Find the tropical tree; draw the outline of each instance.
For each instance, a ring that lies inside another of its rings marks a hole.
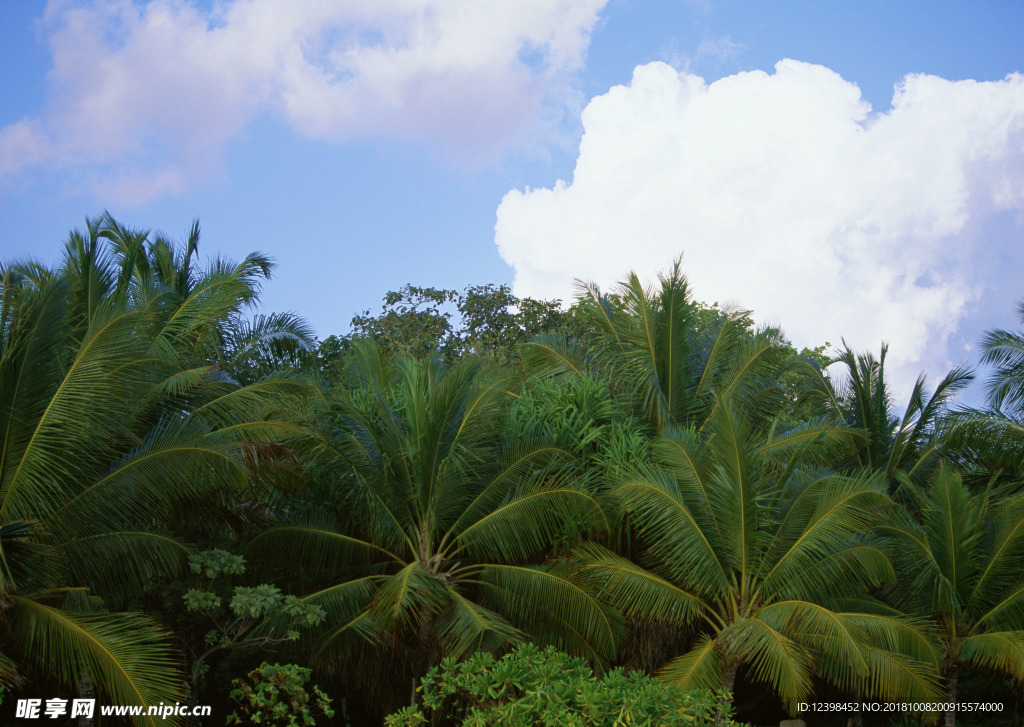
[[[1024,685],[1024,578],[1019,567],[1024,554],[1024,497],[1002,498],[992,491],[972,494],[955,471],[945,465],[934,474],[929,491],[913,488],[921,506],[916,518],[904,509],[893,509],[887,521],[876,529],[890,541],[900,577],[900,587],[892,590],[895,605],[904,611],[934,621],[941,644],[940,665],[947,703],[957,702],[959,674],[967,667],[998,671],[1011,677],[1020,685]],[[944,714],[947,727],[955,724],[956,711]]]
[[[1020,330],[1012,331],[1001,329],[987,331],[982,342],[983,353],[982,364],[995,366],[995,370],[990,377],[986,387],[989,404],[993,409],[1006,412],[1019,418],[1024,417],[1024,331]],[[1024,301],[1020,301],[1017,310],[1019,322],[1024,325]]]
[[[560,336],[543,336],[523,345],[524,357],[537,375],[581,375],[597,366],[615,383],[617,393],[636,416],[656,433],[672,427],[705,426],[722,396],[743,396],[751,413],[765,414],[777,405],[782,395],[777,378],[785,354],[780,333],[772,328],[752,333],[748,311],[722,312],[695,302],[678,259],[668,273],[660,276],[658,289],[646,288],[634,272],[610,296],[604,296],[595,284],[582,284],[577,307],[586,347]]]
[[[136,274],[138,264],[127,265],[125,250],[139,254],[146,238],[107,219],[88,221],[87,231],[71,233],[61,265],[52,270],[33,264],[13,264],[0,268],[0,538],[4,538],[2,600],[6,685],[35,669],[71,685],[91,683],[123,704],[181,700],[177,660],[155,623],[140,614],[109,613],[106,609],[130,603],[147,586],[181,568],[190,550],[171,534],[177,519],[200,497],[230,507],[225,491],[250,492],[250,476],[270,445],[298,435],[293,414],[301,406],[309,386],[276,374],[244,387],[217,371],[203,342],[253,297],[251,266],[221,264],[208,274],[196,273],[183,298],[163,281]]]
[[[327,610],[326,628],[316,641],[321,661],[367,643],[396,655],[411,688],[437,658],[499,648],[533,635],[594,659],[612,654],[620,626],[615,614],[575,584],[564,561],[544,561],[552,544],[583,528],[601,525],[601,513],[567,452],[528,432],[514,438],[501,434],[510,395],[502,372],[467,358],[448,370],[436,356],[421,361],[405,358],[390,359],[370,341],[355,345],[348,388],[337,391],[332,401],[333,429],[324,434],[323,450],[314,467],[328,473],[336,504],[334,513],[293,513],[290,521],[256,536],[249,549],[268,556],[286,553],[305,581],[322,585],[304,599]]]
[[[983,490],[993,482],[1016,493],[1024,490],[1024,462],[1020,455],[1024,440],[1024,331],[998,329],[987,331],[982,341],[982,363],[994,367],[986,383],[987,405],[984,409],[965,409],[952,416],[945,431],[945,453],[960,469],[966,482],[975,490]],[[1017,306],[1020,319],[1024,324],[1024,301]]]
[[[142,527],[111,534],[102,527],[118,517],[115,511],[83,495],[109,477],[112,452],[119,443],[125,456],[131,451],[131,420],[138,392],[154,385],[154,365],[144,354],[143,322],[137,314],[102,303],[93,308],[90,324],[77,345],[67,340],[68,284],[57,276],[31,285],[18,269],[5,268],[0,275],[3,302],[0,318],[0,536],[2,543],[0,587],[3,686],[10,687],[37,670],[74,688],[84,676],[115,702],[144,704],[182,699],[177,660],[155,622],[139,614],[109,613],[83,589],[95,575],[110,583],[174,566],[186,549]],[[126,558],[116,566],[104,559],[100,565],[88,557],[102,551]],[[125,489],[116,500],[138,512],[143,505]],[[137,482],[125,475],[119,479],[129,487]],[[92,518],[94,527],[79,527]]]
[[[559,302],[515,297],[507,285],[469,285],[462,293],[452,290],[406,285],[397,291],[389,291],[384,297],[381,312],[375,316],[367,309],[352,319],[352,333],[348,336],[330,336],[321,343],[318,352],[321,368],[329,378],[337,378],[339,360],[355,341],[364,338],[374,338],[380,346],[391,355],[407,355],[420,358],[437,351],[448,364],[461,356],[476,355],[487,359],[493,364],[506,365],[516,360],[516,345],[544,333],[565,333],[572,327],[573,313],[561,310]]]
[[[883,344],[878,360],[871,353],[855,354],[846,344],[831,363],[843,365],[846,377],[828,377],[812,362],[805,361],[800,364],[807,387],[803,394],[806,400],[815,404],[819,413],[838,425],[844,426],[857,433],[855,453],[845,464],[850,467],[864,467],[882,471],[894,492],[899,491],[902,482],[923,480],[938,464],[942,447],[943,417],[948,414],[949,403],[974,377],[965,367],[956,366],[944,376],[930,396],[926,394],[927,381],[923,374],[917,378],[902,416],[897,416],[890,383],[884,374],[888,346]]]
[[[593,544],[579,548],[581,574],[625,615],[667,625],[695,626],[700,630],[691,648],[662,667],[661,676],[684,687],[732,690],[739,671],[772,689],[791,710],[809,695],[816,674],[845,689],[904,700],[923,698],[936,693],[928,665],[935,660],[935,650],[924,632],[866,597],[867,590],[893,579],[892,567],[880,547],[864,537],[875,519],[874,509],[888,502],[884,481],[877,475],[840,476],[819,466],[848,442],[846,432],[815,421],[789,433],[752,428],[736,403],[720,403],[706,430],[671,430],[653,444],[660,465],[636,469],[610,486],[609,496],[623,509],[645,545],[635,563]]]

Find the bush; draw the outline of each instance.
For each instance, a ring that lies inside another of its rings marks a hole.
[[[238,679],[233,680],[234,689],[229,694],[239,705],[239,710],[228,717],[227,724],[232,725],[248,724],[301,726],[306,727],[315,725],[314,709],[329,718],[335,714],[330,705],[332,700],[315,684],[311,695],[304,687],[310,678],[310,669],[291,664],[282,665],[263,663],[247,675],[251,683]]]
[[[490,653],[477,652],[462,663],[450,658],[428,672],[421,684],[422,707],[408,707],[386,718],[386,727],[412,727],[430,722],[423,709],[436,720],[468,727],[522,727],[545,726],[574,727],[614,727],[618,725],[672,727],[733,726],[729,695],[717,695],[705,690],[689,691],[638,672],[627,672],[618,667],[601,677],[596,677],[584,660],[567,655],[551,647],[543,649],[527,643],[498,660]]]

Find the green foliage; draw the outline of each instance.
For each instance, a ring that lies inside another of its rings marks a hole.
[[[617,415],[606,382],[589,376],[566,379],[551,379],[541,380],[524,389],[510,411],[510,424],[518,431],[540,430],[544,437],[579,455],[592,451]]]
[[[379,646],[378,656],[390,651],[401,664],[402,686],[420,677],[439,655],[461,656],[476,650],[499,650],[530,635],[602,659],[613,653],[621,623],[615,614],[578,586],[565,563],[545,559],[571,536],[574,544],[582,532],[603,527],[601,510],[580,473],[574,456],[539,432],[508,432],[506,413],[512,400],[506,375],[472,357],[447,368],[439,358],[390,360],[370,341],[356,345],[348,378],[360,385],[332,393],[333,427],[325,433],[319,468],[333,475],[347,497],[341,517],[302,513],[252,539],[250,551],[270,560],[283,558],[313,586],[305,602],[323,605],[329,617],[316,636],[320,654],[338,661],[368,642]]]
[[[629,617],[681,627],[699,627],[700,635],[688,649],[662,667],[662,676],[687,688],[732,689],[739,669],[777,694],[791,711],[810,694],[814,676],[882,698],[934,696],[934,671],[920,664],[932,653],[928,641],[911,624],[894,617],[876,618],[859,608],[845,609],[839,604],[893,579],[891,566],[881,549],[864,538],[875,518],[874,509],[888,502],[881,479],[867,474],[840,476],[820,468],[819,462],[845,443],[846,433],[818,423],[795,430],[757,432],[735,404],[719,406],[705,430],[671,430],[651,446],[658,464],[625,472],[611,484],[610,493],[646,545],[636,563],[591,543],[577,551],[584,569],[605,598]],[[903,657],[913,647],[913,660]]]
[[[350,354],[355,341],[372,337],[388,356],[406,355],[417,359],[436,352],[449,364],[461,357],[475,354],[505,365],[514,360],[516,345],[542,333],[565,333],[573,327],[571,312],[562,311],[559,302],[515,297],[507,286],[490,284],[467,287],[463,292],[407,284],[397,291],[389,291],[384,297],[381,312],[374,316],[368,308],[352,319],[350,335],[330,336],[319,345],[316,357],[321,373],[331,380],[336,380],[342,368],[341,361]]]
[[[313,345],[309,327],[295,314],[248,315],[274,265],[261,253],[199,265],[197,224],[180,244],[102,216],[69,236],[61,264],[5,263],[0,275],[0,693],[48,683],[69,693],[85,685],[111,701],[140,704],[183,700],[177,646],[188,652],[193,700],[218,693],[199,684],[209,669],[233,668],[229,656],[282,647],[305,650],[343,683],[350,706],[364,686],[368,701],[407,704],[412,680],[445,658],[424,680],[421,704],[391,715],[393,726],[449,719],[471,724],[694,724],[722,717],[725,698],[686,690],[760,683],[791,706],[825,680],[841,692],[908,701],[977,690],[978,674],[1004,675],[1003,689],[1024,683],[1024,582],[1024,499],[1024,332],[990,331],[983,360],[994,367],[987,410],[948,412],[953,397],[971,376],[953,368],[929,397],[920,377],[902,414],[893,407],[885,356],[793,348],[776,329],[755,330],[750,313],[695,302],[679,261],[649,289],[634,275],[606,296],[590,285],[570,311],[489,284],[456,291],[410,285],[386,294],[380,313],[355,316],[352,333]],[[313,714],[330,716],[330,702],[298,666],[264,665],[236,684],[236,722],[312,724]],[[616,669],[599,678],[578,658],[528,645],[499,660],[492,655],[524,641],[561,647],[600,668],[642,656],[674,685]],[[230,551],[241,542],[265,557],[250,563]],[[310,385],[316,369],[331,389]],[[832,362],[846,377],[825,375]]]
[[[450,345],[452,331],[450,306],[457,300],[458,295],[455,291],[406,285],[400,291],[390,291],[385,295],[381,313],[373,317],[368,309],[351,319],[353,336],[357,338],[369,337],[377,340],[393,355],[407,355],[420,358],[436,350],[443,349]]]
[[[1024,494],[1024,459],[1020,456],[1024,448],[1024,329],[1012,331],[997,329],[988,331],[982,341],[982,363],[994,367],[986,381],[988,406],[985,410],[971,409],[958,411],[948,420],[944,440],[944,454],[960,468],[966,482],[975,490],[981,490],[993,484]],[[1018,304],[1018,319],[1024,323],[1024,300]]]
[[[244,573],[245,569],[245,562],[242,556],[235,555],[221,549],[212,549],[189,555],[189,570],[195,574],[203,574],[210,579],[214,579],[223,574],[234,575]]]
[[[461,720],[463,727],[529,727],[536,725],[575,727],[614,727],[619,725],[699,727],[703,725],[727,726],[736,724],[729,718],[729,708],[723,699],[705,690],[687,691],[639,672],[628,672],[619,667],[597,677],[583,659],[569,656],[550,646],[542,648],[526,643],[498,660],[490,653],[477,652],[462,662],[449,658],[430,670],[422,680],[422,708],[408,707],[385,719],[386,727],[412,727],[429,721],[424,711],[433,719]]]
[[[836,424],[848,427],[855,436],[856,447],[853,455],[841,465],[876,469],[885,472],[891,490],[902,498],[900,483],[905,480],[922,481],[938,463],[940,423],[951,399],[973,379],[973,374],[963,367],[956,366],[944,376],[930,396],[926,396],[926,380],[923,373],[916,381],[902,416],[897,416],[885,367],[888,345],[883,345],[878,359],[869,353],[856,354],[846,345],[832,361],[845,369],[845,377],[837,380],[827,377],[811,362],[798,369],[804,377],[803,404]]]
[[[330,706],[332,700],[319,686],[313,685],[311,695],[305,687],[310,678],[311,670],[294,664],[270,664],[264,662],[248,674],[248,682],[242,679],[234,679],[230,697],[239,704],[238,709],[227,718],[227,725],[255,724],[266,725],[311,726],[317,724],[314,716],[318,713],[328,718],[334,717],[334,711]]]
[[[321,606],[304,602],[293,595],[283,595],[277,586],[265,583],[252,587],[234,586],[227,610],[223,608],[223,597],[214,592],[218,576],[241,574],[246,570],[244,558],[219,549],[214,549],[190,555],[190,568],[194,576],[192,586],[181,596],[188,610],[205,616],[215,627],[207,632],[204,640],[205,650],[195,651],[192,672],[192,693],[195,694],[199,680],[207,671],[206,662],[213,654],[226,650],[235,651],[258,648],[268,649],[285,642],[294,641],[299,637],[298,629],[318,626],[327,615]]]
[[[787,428],[793,428],[811,420],[820,415],[820,410],[813,401],[809,401],[804,392],[813,387],[818,378],[828,380],[826,369],[833,361],[826,352],[832,345],[827,343],[813,348],[805,347],[798,352],[790,343],[785,345],[788,354],[782,371],[779,376],[779,382],[783,389],[784,403],[780,416],[781,424]]]
[[[995,410],[1007,412],[1019,419],[1024,418],[1024,330],[1009,331],[1002,329],[987,331],[982,343],[984,352],[982,362],[995,367],[986,384],[986,390],[990,406]],[[1018,321],[1024,325],[1024,301],[1019,301],[1017,311]]]
[[[904,509],[895,509],[876,529],[888,539],[905,587],[890,594],[894,602],[902,611],[932,620],[942,647],[941,666],[950,699],[956,696],[956,675],[964,665],[1009,675],[1018,685],[1024,685],[1024,581],[1019,565],[1024,555],[1024,496],[1004,498],[990,492],[972,494],[955,471],[943,466],[932,476],[929,489],[913,488],[919,507],[916,517]]]
[[[590,347],[601,368],[615,384],[616,394],[651,431],[661,433],[670,427],[703,426],[725,398],[742,399],[751,417],[765,417],[782,396],[777,377],[786,354],[780,332],[771,328],[752,332],[749,312],[740,310],[724,312],[694,301],[688,281],[681,268],[681,260],[677,260],[670,271],[659,276],[658,287],[645,287],[635,273],[617,287],[615,294],[605,295],[593,284],[582,284],[578,313]],[[568,349],[559,352],[555,345],[542,358],[544,372],[582,375],[589,361]]]
[[[604,475],[621,473],[624,468],[639,466],[649,461],[649,439],[635,421],[622,415],[611,394],[611,382],[594,375],[537,378],[524,388],[509,412],[510,431],[518,433],[539,435],[578,457],[581,470]]]

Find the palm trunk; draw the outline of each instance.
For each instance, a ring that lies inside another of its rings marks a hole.
[[[847,727],[863,727],[863,716],[860,711],[856,711],[847,719]],[[863,694],[861,689],[858,685],[854,690],[853,695],[854,701],[859,704],[862,700]]]
[[[946,702],[953,705],[957,699],[958,675],[959,670],[957,666],[952,666],[947,669],[947,687]],[[956,710],[950,710],[945,712],[944,717],[944,727],[955,727],[956,717]]]
[[[735,680],[738,670],[738,664],[733,663],[728,665],[727,665],[722,674],[722,689],[731,693],[734,691]]]
[[[431,646],[431,634],[437,619],[437,614],[429,613],[420,626],[413,659],[413,673],[411,686],[410,705],[414,707],[418,706],[419,698],[418,688],[420,680],[426,673],[430,666]]]
[[[80,671],[78,683],[78,691],[81,698],[88,699],[95,699],[95,684],[89,673],[84,669]],[[92,727],[96,724],[95,717],[95,709],[92,717],[79,716],[77,722],[77,727]]]
[[[729,708],[734,697],[734,690],[735,682],[739,666],[739,662],[728,662],[722,672],[722,693],[718,695],[718,707],[715,724],[728,724]]]

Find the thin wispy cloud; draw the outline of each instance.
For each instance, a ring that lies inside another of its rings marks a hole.
[[[856,86],[825,67],[785,60],[772,72],[739,73],[712,83],[659,62],[637,67],[632,81],[592,100],[581,117],[585,129],[573,178],[549,188],[509,192],[497,212],[496,241],[503,258],[514,267],[516,294],[571,299],[575,276],[610,285],[634,269],[651,279],[681,253],[698,298],[754,309],[760,320],[780,323],[801,346],[845,339],[857,348],[877,350],[881,339],[895,343],[889,359],[904,382],[924,367],[935,373],[964,352],[949,349],[950,337],[972,303],[986,290],[986,274],[976,259],[985,255],[987,220],[1006,210],[1024,210],[1024,77],[1014,74],[999,82],[950,81],[920,74],[904,78],[887,113],[874,113]]]
[[[584,60],[590,34],[605,0],[547,0],[465,3],[454,0],[309,2],[273,0],[232,0],[205,9],[181,0],[70,2],[52,1],[40,24],[53,56],[48,105],[40,113],[0,129],[0,180],[17,180],[40,170],[60,171],[69,183],[131,203],[178,192],[196,179],[221,170],[225,141],[237,137],[257,114],[273,114],[305,137],[342,141],[369,135],[422,140],[457,158],[493,153],[535,123],[546,105],[557,105]]]

